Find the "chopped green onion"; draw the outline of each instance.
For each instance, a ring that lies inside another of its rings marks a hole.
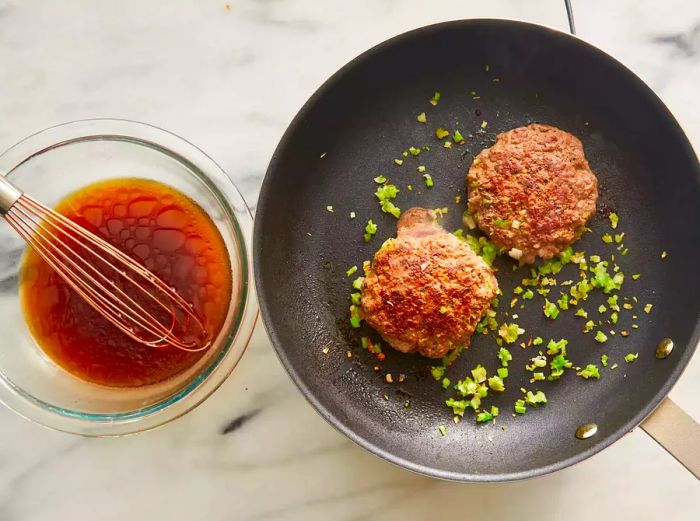
[[[598,307],[598,312],[601,313],[601,314],[606,312],[607,310],[606,306],[602,304]]]
[[[569,295],[567,294],[563,294],[561,298],[557,300],[557,306],[562,310],[567,310],[568,308]]]
[[[361,290],[362,289],[362,285],[364,281],[364,277],[359,276],[361,277],[356,278],[352,283],[353,288],[357,290]]]
[[[532,371],[536,368],[541,368],[546,367],[547,363],[547,361],[546,357],[542,355],[539,355],[531,359],[532,363],[531,365],[526,365],[526,369],[530,371]]]
[[[377,188],[375,195],[379,200],[382,211],[390,214],[397,218],[399,217],[401,212],[399,208],[395,206],[391,200],[395,198],[400,191],[396,185],[390,184],[385,184]]]
[[[628,353],[624,358],[627,363],[631,363],[638,359],[639,354],[638,353],[632,354],[634,353]]]
[[[418,172],[421,173],[425,172],[426,168],[427,167],[420,165],[422,166],[418,166],[417,169]]]
[[[543,343],[543,339],[539,336],[533,339],[533,345],[538,346],[536,345],[540,345]]]
[[[533,290],[529,289],[522,294],[522,298],[528,300],[532,299],[534,296]]]
[[[588,318],[588,315],[586,311],[582,308],[578,308],[575,313],[575,316],[584,318]]]
[[[354,274],[358,269],[356,265],[354,265],[346,271],[346,274],[348,277]]]
[[[460,143],[464,141],[464,139],[461,133],[457,130],[456,129],[453,135],[453,141],[456,143]]]
[[[566,347],[568,344],[568,340],[564,339],[560,339],[560,340],[556,342],[552,338],[549,342],[547,346],[547,354],[551,355],[560,354],[566,356]]]
[[[593,378],[600,379],[600,375],[599,370],[597,366],[592,364],[588,364],[585,368],[577,373],[577,375],[582,377],[586,379]]]
[[[443,147],[446,148],[451,148],[452,146],[452,142],[448,140],[443,143]]]
[[[448,307],[444,306],[441,306],[439,309],[439,313],[441,314],[445,314],[449,311]]]
[[[491,222],[496,226],[497,226],[501,228],[506,228],[510,226],[510,221],[508,220],[500,219],[496,219]]]
[[[493,420],[493,415],[487,411],[483,411],[476,414],[476,420],[478,423],[482,423]]]
[[[606,260],[598,263],[591,270],[594,274],[592,282],[593,287],[598,287],[602,289],[605,294],[609,294],[611,291],[620,289],[624,281],[624,276],[621,272],[615,273],[615,275],[611,277],[607,268],[608,264]]]
[[[481,129],[485,129],[486,128],[488,123],[484,120],[485,121],[482,121],[481,125]]]
[[[596,334],[594,338],[594,340],[600,343],[603,343],[607,341],[609,339],[608,338],[603,332],[599,330]]]
[[[548,380],[552,381],[557,380],[563,375],[564,369],[572,367],[572,363],[562,354],[555,356],[550,363],[551,374],[549,375]]]
[[[433,186],[433,180],[431,175],[426,173],[423,176],[425,180],[425,186],[429,188]]]
[[[399,159],[394,159],[394,163],[399,166],[401,166],[403,164],[403,160]]]
[[[624,233],[617,234],[616,233],[614,237],[615,243],[619,244],[621,243],[623,239],[625,234]]]
[[[526,413],[525,401],[523,400],[516,400],[514,407],[514,412],[517,414],[521,414],[521,415]]]
[[[538,270],[539,275],[558,274],[563,267],[563,264],[559,260],[555,259],[551,259],[541,266]]]
[[[446,369],[444,366],[434,366],[432,367],[431,368],[431,374],[436,381],[437,381],[441,380],[444,376]]]
[[[379,184],[383,184],[387,182],[387,178],[383,175],[380,175],[376,177],[375,176],[374,181]]]
[[[665,259],[667,257],[667,253],[666,251],[662,251],[661,255],[661,259]]]
[[[493,376],[489,378],[488,379],[488,384],[491,389],[498,392],[501,392],[505,390],[505,387],[502,378],[498,376]]]
[[[425,123],[427,122],[427,118],[425,112],[421,112],[416,118],[418,122]]]
[[[501,254],[504,250],[488,240],[484,237],[480,237],[478,240],[468,235],[468,242],[470,246],[487,264],[492,265],[493,261],[497,255]],[[478,248],[475,248],[474,240],[478,243]]]
[[[646,304],[643,309],[644,309],[645,313],[649,314],[651,312],[653,305],[651,304]]]
[[[445,406],[452,408],[453,415],[463,417],[464,413],[467,408],[471,407],[471,404],[469,400],[457,400],[453,398],[449,399],[445,401]]]
[[[365,231],[364,238],[366,242],[370,242],[371,238],[376,234],[378,226],[370,219],[365,227]]]
[[[633,280],[637,280],[639,279],[641,275],[639,274],[633,274],[632,277]]]
[[[613,242],[613,238],[610,233],[605,233],[602,237],[603,242],[607,244],[611,244]]]
[[[326,205],[326,210],[329,212],[333,213],[334,211],[333,206],[331,205],[327,206]]]
[[[562,263],[562,264],[566,264],[570,263],[572,258],[574,254],[573,249],[571,246],[569,246],[561,252],[558,255],[559,258]]]
[[[448,131],[443,128],[439,127],[435,130],[435,134],[437,138],[441,140],[450,135],[449,131]]]
[[[611,229],[616,229],[618,225],[619,219],[618,215],[614,212],[609,214],[609,218],[611,225]]]
[[[441,93],[438,91],[436,91],[433,95],[431,99],[428,101],[432,104],[430,105],[436,106],[440,100],[441,98]]]
[[[442,387],[445,389],[449,388],[451,382],[450,382],[449,378],[446,378],[446,377],[442,379]]]
[[[413,157],[418,156],[421,152],[422,151],[418,148],[412,146],[410,147],[409,148],[409,152]]]
[[[484,382],[487,378],[487,374],[486,370],[483,366],[479,364],[473,369],[471,371],[473,377],[475,382],[480,383]]]
[[[521,328],[516,324],[507,324],[505,323],[500,326],[498,331],[498,335],[505,340],[506,343],[511,344],[517,341],[518,337],[526,331]]]
[[[584,324],[584,328],[583,332],[586,333],[590,332],[595,326],[595,324],[591,319]]]
[[[442,437],[443,435],[443,438],[446,434],[447,430],[445,426],[444,425],[440,425],[438,428],[439,431]]]
[[[620,312],[620,308],[618,304],[618,295],[611,295],[607,300],[608,303],[611,310]]]
[[[351,305],[350,308],[350,323],[353,328],[359,328],[360,326],[360,319],[358,311],[358,309],[355,305]]]
[[[605,367],[609,366],[608,365],[608,360],[609,358],[607,354],[603,354],[601,357],[601,364]]]
[[[613,312],[610,316],[610,320],[612,323],[613,324],[617,324],[618,320],[618,314],[617,312]]]
[[[512,360],[512,355],[509,350],[503,347],[501,347],[497,353],[497,357],[501,360],[501,364],[504,368],[508,366],[508,362]]]
[[[527,391],[525,398],[525,402],[529,405],[536,406],[542,403],[547,403],[547,399],[543,391],[537,391],[536,393],[532,393],[532,391]]]
[[[509,374],[508,369],[507,367],[501,367],[497,369],[497,373],[500,378],[503,379],[507,378]]]
[[[560,311],[555,304],[547,299],[545,299],[545,303],[543,309],[545,316],[553,320],[557,318],[560,312]]]

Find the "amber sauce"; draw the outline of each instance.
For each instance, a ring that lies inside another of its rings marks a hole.
[[[199,205],[177,190],[157,182],[139,179],[115,179],[88,186],[62,200],[55,209],[132,256],[177,290],[193,307],[204,320],[209,333],[215,336],[224,323],[232,293],[232,273],[226,246],[215,224]],[[113,387],[136,387],[163,381],[191,367],[205,352],[189,353],[173,347],[155,348],[142,345],[127,336],[92,309],[32,250],[28,249],[23,262],[20,292],[25,318],[36,341],[50,358],[72,374],[84,380]]]

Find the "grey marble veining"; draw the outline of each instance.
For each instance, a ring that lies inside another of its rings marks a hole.
[[[697,482],[645,434],[635,431],[598,456],[556,474],[524,482],[496,485],[466,486],[432,480],[403,471],[364,452],[328,426],[299,395],[278,362],[260,326],[234,375],[206,403],[180,420],[155,431],[122,439],[83,439],[46,431],[0,408],[0,521],[162,519],[257,520],[460,519],[480,510],[497,519],[543,518],[590,519],[591,515],[621,519],[696,519],[700,506]],[[558,0],[493,0],[445,0],[438,3],[403,0],[254,0],[226,1],[135,0],[95,2],[76,0],[54,2],[0,0],[0,150],[31,133],[60,122],[93,117],[119,117],[155,124],[183,136],[209,153],[229,174],[253,209],[270,155],[294,114],[321,83],[355,55],[395,34],[433,22],[468,17],[511,17],[567,29],[563,3]],[[697,148],[700,141],[700,113],[696,99],[700,76],[700,8],[695,0],[573,0],[579,35],[614,55],[647,81],[672,110]],[[675,400],[700,419],[700,361],[696,358],[672,393]]]

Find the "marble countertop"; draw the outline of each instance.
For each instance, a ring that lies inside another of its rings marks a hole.
[[[571,468],[534,480],[498,485],[463,485],[433,480],[404,471],[363,451],[326,424],[301,397],[281,367],[260,325],[239,367],[218,392],[191,414],[154,432],[120,439],[83,439],[42,429],[0,407],[0,520],[7,521],[162,519],[172,520],[294,519],[315,520],[464,518],[477,509],[495,519],[588,519],[592,518],[698,520],[700,484],[638,428],[603,453]],[[253,210],[267,162],[288,123],[309,95],[333,72],[357,54],[391,36],[425,24],[457,18],[502,17],[522,19],[566,29],[562,0],[443,0],[439,3],[404,0],[232,0],[228,9],[225,0],[0,1],[0,150],[31,133],[60,122],[93,117],[119,117],[152,123],[182,135],[214,157],[232,177]],[[579,35],[617,57],[648,82],[674,113],[697,148],[700,143],[700,113],[696,98],[700,77],[700,4],[695,0],[573,0]],[[700,419],[700,357],[695,357],[671,396],[694,417]]]

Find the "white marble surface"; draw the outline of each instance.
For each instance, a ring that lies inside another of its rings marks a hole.
[[[0,409],[0,521],[161,519],[176,520],[293,519],[463,519],[488,516],[493,519],[607,519],[697,519],[700,514],[700,484],[642,432],[637,430],[603,453],[572,468],[535,480],[501,485],[462,485],[426,479],[385,463],[352,444],[326,424],[298,394],[278,362],[263,331],[259,328],[240,366],[222,388],[194,413],[161,429],[135,437],[103,440],[82,439],[45,430]],[[356,54],[396,33],[436,21],[483,16],[521,18],[565,29],[562,0],[443,0],[439,2],[400,0],[232,0],[230,11],[223,0],[50,1],[0,1],[0,150],[30,133],[56,123],[88,117],[121,117],[153,123],[185,136],[213,156],[233,178],[253,208],[269,156],[294,113],[321,82]],[[700,114],[696,98],[700,77],[700,4],[695,0],[574,0],[579,34],[620,59],[645,79],[671,108],[697,148],[700,141]],[[671,396],[700,419],[700,357],[695,358]],[[260,411],[232,434],[220,434],[232,420],[251,411]]]

